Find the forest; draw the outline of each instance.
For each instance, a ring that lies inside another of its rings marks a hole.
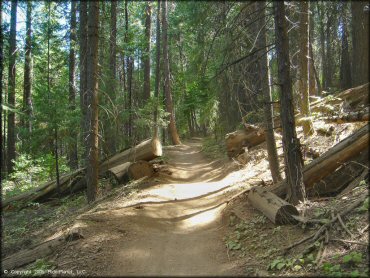
[[[369,199],[369,3],[365,1],[117,1],[51,1],[5,0],[0,2],[1,156],[2,276],[140,276],[215,275],[238,276],[322,276],[367,277],[369,273],[368,261]]]

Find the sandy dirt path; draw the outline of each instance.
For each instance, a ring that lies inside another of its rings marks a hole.
[[[240,275],[240,268],[229,261],[227,252],[222,237],[226,223],[222,219],[221,214],[226,205],[225,201],[237,193],[240,188],[234,188],[233,182],[239,178],[228,175],[230,171],[221,163],[209,161],[200,150],[201,140],[191,140],[180,146],[173,146],[165,148],[165,155],[168,159],[170,175],[163,174],[158,177],[159,183],[143,190],[132,200],[121,203],[117,202],[93,212],[84,214],[79,217],[79,226],[83,228],[86,235],[84,240],[73,248],[68,248],[69,252],[64,254],[74,256],[70,251],[79,250],[80,269],[88,268],[88,274],[108,276],[149,275]]]

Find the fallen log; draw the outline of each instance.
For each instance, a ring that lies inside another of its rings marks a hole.
[[[275,224],[287,224],[296,222],[292,215],[299,215],[298,211],[294,206],[283,200],[265,188],[261,187],[253,187],[250,191],[248,195],[248,200],[251,204],[251,205],[259,210]]]
[[[365,178],[369,176],[369,169],[364,169],[361,174],[353,180],[352,181],[340,194],[341,197],[349,192],[361,183],[361,181],[363,181],[367,179]]]
[[[328,176],[345,163],[355,158],[369,148],[369,126],[366,125],[348,137],[337,144],[318,158],[314,160],[309,164],[303,168],[303,177],[306,190],[308,190],[314,186],[318,182]],[[286,179],[271,188],[272,192],[281,197],[285,195],[287,186]]]
[[[345,163],[328,176],[317,182],[311,187],[306,189],[307,197],[315,197],[334,196],[349,186],[353,180],[360,176],[364,168],[368,167],[369,162],[368,157],[368,148],[367,148],[349,162]]]
[[[151,177],[154,173],[154,169],[153,165],[146,161],[138,161],[136,162],[127,162],[107,170],[105,176],[109,179],[116,185],[126,182],[131,179],[134,180],[144,177]]]
[[[109,179],[114,185],[118,185],[124,182],[128,181],[128,174],[127,176],[128,167],[130,166],[131,162],[127,162],[122,164],[111,168],[106,171],[105,177]]]
[[[129,178],[134,180],[139,179],[145,177],[150,177],[154,174],[154,170],[153,165],[146,161],[138,161],[136,162],[131,164],[128,168],[128,174]]]
[[[148,139],[133,147],[115,155],[104,161],[100,164],[99,169],[100,174],[104,174],[105,171],[114,167],[122,164],[126,162],[133,162],[141,160],[149,161],[158,157],[162,155],[162,147],[160,141],[157,139]]]
[[[235,131],[231,133],[226,134],[225,138],[227,151],[229,158],[234,157],[243,152],[243,147],[252,147],[257,145],[265,141],[265,133],[263,129],[252,125],[245,125],[245,129]]]
[[[360,122],[364,122],[369,121],[369,107],[367,107],[367,108],[361,111],[357,112],[350,112],[343,115],[335,116],[331,117],[327,117],[323,119],[326,123],[333,123],[340,124],[345,123]]]
[[[140,144],[115,155],[108,159],[100,163],[99,168],[100,177],[106,177],[106,171],[116,166],[122,165],[127,162],[134,162],[140,160],[151,160],[162,155],[162,147],[160,141],[157,139],[142,141]],[[58,190],[56,180],[53,180],[27,192],[15,196],[2,201],[2,206],[3,208],[16,201],[22,201],[23,206],[30,202],[41,202],[53,198],[58,197]],[[86,188],[85,172],[85,168],[81,168],[69,174],[64,175],[60,179],[60,195],[63,196],[82,190]]]
[[[58,194],[57,184],[55,180],[46,183],[36,188],[24,193],[14,196],[2,201],[2,206],[3,208],[16,201],[21,201],[25,204],[29,202],[35,202],[46,199],[53,196]],[[84,169],[79,169],[69,174],[63,175],[65,176],[60,177],[60,193],[62,196],[66,194],[67,190],[77,184],[80,178],[84,176]]]
[[[46,241],[40,243],[35,245],[28,249],[20,251],[16,253],[9,256],[2,260],[2,268],[8,270],[15,269],[24,266],[33,262],[38,259],[46,257],[50,255],[54,252],[56,248],[65,244],[69,241],[76,240],[83,238],[83,235],[78,230],[72,229],[66,233],[53,239]]]
[[[344,102],[344,106],[349,109],[354,109],[357,107],[362,105],[367,106],[369,102],[369,83],[365,83],[367,84],[362,85],[352,88],[346,90],[336,95],[336,97],[341,98]]]

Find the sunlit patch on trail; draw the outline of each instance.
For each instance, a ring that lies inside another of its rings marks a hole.
[[[225,206],[225,204],[221,204],[221,205],[211,209],[204,212],[202,212],[184,220],[180,223],[180,227],[184,229],[199,228],[207,225],[212,223],[213,222],[217,219],[218,219],[222,210]]]

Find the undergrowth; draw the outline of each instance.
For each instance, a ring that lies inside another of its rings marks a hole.
[[[26,154],[21,154],[14,162],[14,172],[5,179],[2,184],[2,195],[5,199],[19,194],[30,190],[50,180],[55,179],[55,161],[54,157],[50,154],[45,155],[38,158],[33,158]],[[70,171],[69,167],[67,166],[67,162],[66,158],[62,156],[59,160],[59,168],[60,174],[62,174]]]
[[[226,158],[226,148],[224,144],[224,141],[218,141],[213,137],[206,137],[202,142],[202,150],[206,156],[212,159],[219,159]]]

